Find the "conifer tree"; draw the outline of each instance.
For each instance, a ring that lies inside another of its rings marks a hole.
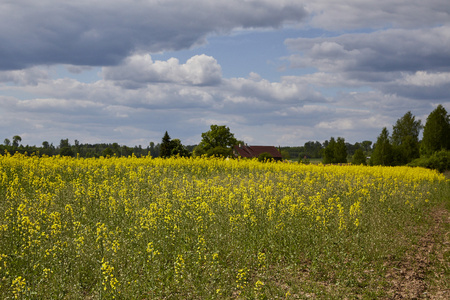
[[[170,157],[172,153],[172,146],[171,139],[167,131],[166,131],[162,139],[162,141],[160,151],[160,157],[167,158],[165,157]]]
[[[338,137],[336,143],[334,151],[334,163],[347,163],[347,149],[345,143],[345,139],[341,137]]]
[[[334,154],[335,152],[336,142],[333,136],[332,138],[331,136],[330,140],[324,150],[323,163],[326,164],[334,163],[335,161]]]
[[[377,141],[374,146],[374,149],[370,161],[370,165],[383,165],[387,166],[393,164],[393,151],[392,146],[389,140],[389,133],[386,127],[384,127],[380,135],[378,136]]]

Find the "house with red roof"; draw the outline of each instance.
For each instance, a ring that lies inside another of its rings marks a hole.
[[[276,147],[272,146],[251,146],[245,145],[239,144],[241,145],[235,145],[233,149],[233,153],[235,157],[252,158],[258,158],[260,154],[264,153],[268,153],[272,156],[274,160],[282,160],[282,156],[281,154]]]

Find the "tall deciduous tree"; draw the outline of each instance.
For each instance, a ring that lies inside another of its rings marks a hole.
[[[178,155],[184,157],[186,157],[190,155],[188,150],[184,147],[179,139],[173,139],[171,142],[171,154],[172,156],[176,156]]]
[[[380,135],[378,136],[377,141],[374,146],[374,149],[370,161],[370,165],[393,165],[393,151],[392,146],[389,139],[389,133],[386,127],[384,127]]]
[[[13,138],[13,139],[12,143],[13,147],[18,147],[20,142],[22,141],[22,138],[20,136],[16,135]]]
[[[391,138],[391,143],[399,157],[398,158],[400,164],[405,164],[420,156],[419,145],[419,141],[418,136],[423,127],[420,120],[415,120],[415,117],[409,110],[402,118],[398,119],[396,123],[393,127],[393,130]]]
[[[449,150],[450,148],[450,118],[445,109],[442,105],[438,105],[436,109],[431,112],[427,119],[426,123],[424,127],[423,137],[421,147],[421,152],[426,155],[430,155],[437,151],[442,150],[440,149]]]
[[[235,138],[233,133],[231,133],[230,129],[224,125],[221,126],[217,125],[211,125],[209,131],[202,133],[202,140],[199,144],[194,151],[197,155],[202,154],[206,154],[210,156],[217,155],[226,156],[231,155],[232,147],[238,143],[237,139]]]

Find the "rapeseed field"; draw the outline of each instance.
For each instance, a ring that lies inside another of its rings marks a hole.
[[[443,199],[443,186],[448,186],[448,181],[439,173],[422,168],[315,165],[305,165],[293,163],[262,163],[255,160],[235,160],[196,158],[155,159],[143,157],[85,159],[79,158],[26,156],[18,154],[0,156],[0,292],[3,299],[201,299],[221,298],[256,299],[339,298],[343,295],[358,295],[369,298],[387,295],[383,261],[388,257],[401,256],[416,234],[404,235],[423,221],[425,211]]]

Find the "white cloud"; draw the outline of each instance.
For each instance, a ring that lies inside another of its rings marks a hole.
[[[450,84],[450,72],[446,72],[430,73],[426,71],[418,71],[413,74],[406,74],[401,78],[397,80],[398,84],[411,86],[426,87],[433,87]]]
[[[0,82],[7,83],[13,83],[17,85],[37,85],[40,81],[50,78],[48,70],[41,67],[33,67],[28,69],[8,71],[0,71]]]
[[[126,87],[137,88],[148,84],[166,82],[190,85],[214,85],[220,83],[222,74],[220,66],[213,57],[205,55],[197,55],[187,60],[186,64],[180,64],[177,58],[171,58],[166,61],[153,61],[149,54],[137,54],[127,58],[123,63],[117,66],[103,68],[103,75],[106,80],[112,80]]]

